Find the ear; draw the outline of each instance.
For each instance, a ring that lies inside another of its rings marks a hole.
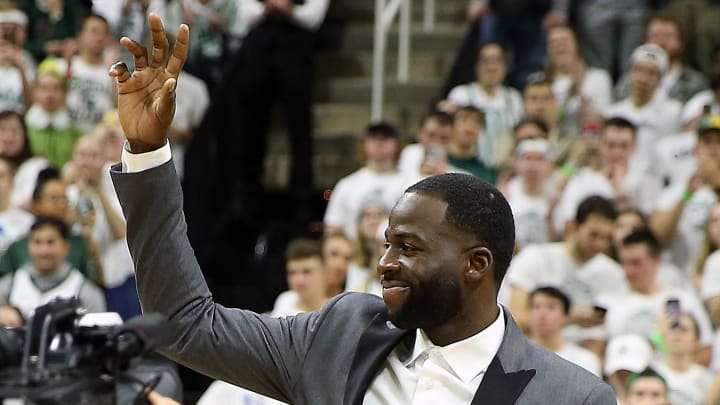
[[[471,249],[468,253],[468,265],[465,272],[465,278],[470,282],[476,283],[487,277],[493,276],[494,262],[494,258],[491,251],[486,247],[480,246]]]

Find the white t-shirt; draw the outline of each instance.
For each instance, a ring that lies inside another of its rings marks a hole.
[[[305,311],[299,308],[299,296],[295,291],[287,290],[278,295],[273,306],[273,310],[271,311],[270,315],[275,317],[292,316]]]
[[[517,244],[522,248],[531,244],[535,244],[544,243],[549,241],[549,225],[548,216],[549,210],[550,194],[546,192],[545,196],[534,196],[526,194],[523,190],[522,185],[522,180],[518,177],[514,177],[508,184],[506,198],[511,207],[515,223],[516,239]]]
[[[609,179],[601,173],[588,168],[582,168],[568,182],[561,195],[553,213],[553,226],[556,233],[560,234],[564,231],[566,223],[575,218],[578,206],[585,198],[596,195],[611,199],[616,198],[616,192]],[[647,181],[646,170],[631,161],[622,185],[623,191],[629,198],[632,205],[646,212],[650,212],[654,205],[654,201],[657,196],[657,189],[651,182]]]
[[[43,169],[47,168],[49,164],[46,158],[42,157],[32,157],[21,164],[15,174],[13,184],[13,188],[11,192],[11,205],[18,207],[30,201],[37,182],[38,175]]]
[[[72,60],[72,71],[67,94],[67,106],[75,123],[86,132],[90,132],[102,118],[105,113],[114,108],[111,78],[107,74],[108,67],[104,64],[95,65],[87,63],[81,57],[76,55]]]
[[[689,274],[694,271],[705,235],[706,222],[711,208],[717,200],[715,193],[709,186],[703,186],[695,192],[685,204],[669,249],[670,259],[677,267]],[[686,185],[681,183],[668,188],[659,195],[656,210],[661,211],[671,210],[682,198]]]
[[[600,113],[606,109],[612,102],[612,81],[608,73],[604,70],[592,67],[589,67],[586,71],[580,90],[580,94],[568,99],[569,92],[573,82],[571,76],[558,74],[554,78],[552,86],[554,95],[558,105],[563,106],[563,117],[561,125],[566,133],[574,134],[578,133],[581,116],[582,100],[586,101],[594,111]]]
[[[630,97],[608,107],[603,115],[607,118],[617,116],[622,117],[632,122],[638,127],[636,147],[633,159],[644,162],[651,156],[655,143],[664,137],[678,133],[681,127],[680,116],[682,105],[676,100],[668,98],[663,94],[657,92],[652,100],[644,106],[636,107]]]
[[[664,377],[668,385],[670,403],[680,405],[704,405],[705,401],[706,395],[714,380],[715,376],[711,370],[698,364],[691,365],[689,369],[683,372],[679,372],[671,369],[662,359],[654,362],[653,367],[658,373]]]
[[[10,65],[0,65],[0,111],[11,110],[21,113],[25,113],[24,94],[22,80],[22,76],[17,67]],[[27,80],[32,81],[33,77],[28,77]]]
[[[570,297],[573,309],[579,306],[592,305],[594,298],[603,293],[627,289],[624,273],[618,264],[604,254],[597,254],[591,259],[584,263],[576,263],[570,255],[564,241],[539,245],[532,245],[525,248],[513,259],[507,272],[506,278],[510,286],[515,286],[525,291],[530,292],[541,286],[553,286],[562,290]]]
[[[720,105],[716,100],[712,90],[705,90],[696,94],[685,103],[681,114],[682,122],[686,123],[696,118],[702,114],[705,105],[710,105],[710,110],[711,114],[720,114]]]
[[[32,215],[25,211],[16,207],[11,207],[0,213],[0,257],[4,254],[7,249],[13,242],[27,234],[34,221],[34,217]]]
[[[413,184],[415,179],[405,173],[398,171],[394,171],[386,173],[376,173],[367,168],[363,167],[339,181],[335,187],[328,203],[324,218],[325,225],[342,227],[345,234],[350,240],[357,240],[357,224],[362,207],[368,198],[379,199],[388,207],[393,207],[404,192],[406,188]]]
[[[420,143],[408,144],[402,149],[399,160],[398,165],[399,170],[412,176],[416,176],[420,179],[420,167],[425,157],[425,147]]]
[[[712,297],[720,295],[720,250],[716,250],[706,258],[703,268],[701,287],[701,299],[706,300]]]
[[[184,131],[191,131],[199,127],[211,100],[206,85],[202,80],[184,71],[181,73],[182,79],[177,82],[176,112],[173,118],[172,126],[176,127]],[[173,162],[179,177],[182,178],[184,174],[184,157],[186,144],[171,139],[170,144],[173,158]]]
[[[490,166],[494,165],[494,157],[495,145],[498,138],[507,133],[512,131],[513,126],[520,120],[524,113],[521,94],[516,90],[510,87],[500,86],[493,97],[489,96],[476,82],[453,87],[448,96],[448,100],[455,105],[464,106],[471,105],[483,111],[485,118],[485,123],[482,136],[478,139],[478,152],[481,161]]]
[[[716,372],[720,373],[720,332],[716,331],[715,338],[713,345],[713,350],[712,357],[710,365],[711,369]]]
[[[697,140],[697,136],[695,132],[684,132],[679,134],[668,136],[661,139],[656,144],[650,172],[655,179],[658,186],[664,188],[677,184],[685,184],[695,171],[697,167],[697,161],[694,152]]]
[[[557,351],[556,354],[565,359],[589,371],[599,377],[601,377],[601,367],[599,358],[592,352],[573,343],[567,342],[560,351]]]
[[[604,325],[608,338],[629,334],[638,334],[650,338],[653,332],[657,331],[657,323],[660,316],[665,312],[668,299],[673,298],[679,300],[681,311],[690,313],[697,320],[700,331],[700,343],[704,346],[712,345],[713,338],[713,329],[708,315],[699,299],[691,290],[671,289],[663,288],[657,294],[645,295],[633,291],[619,292],[608,292],[597,297],[596,304],[607,309]]]

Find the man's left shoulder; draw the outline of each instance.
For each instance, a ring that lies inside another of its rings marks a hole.
[[[553,353],[528,341],[528,348],[525,368],[536,370],[535,375],[529,383],[521,398],[549,398],[550,394],[554,404],[616,404],[616,398],[612,388],[593,374],[581,367],[568,361]]]

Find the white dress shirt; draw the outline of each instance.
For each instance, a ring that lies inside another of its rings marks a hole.
[[[480,384],[489,365],[499,349],[505,330],[505,322],[502,307],[497,319],[485,329],[470,337],[446,346],[435,346],[422,330],[418,329],[413,350],[408,354],[403,352],[402,344],[395,348],[388,356],[381,370],[366,392],[363,404],[368,405],[425,404],[429,405],[466,404],[471,402]]]

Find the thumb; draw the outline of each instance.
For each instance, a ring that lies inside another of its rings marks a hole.
[[[160,97],[158,101],[157,113],[159,117],[168,117],[171,121],[174,113],[175,103],[175,93],[177,82],[175,78],[169,78],[164,82],[162,87],[160,91]]]

